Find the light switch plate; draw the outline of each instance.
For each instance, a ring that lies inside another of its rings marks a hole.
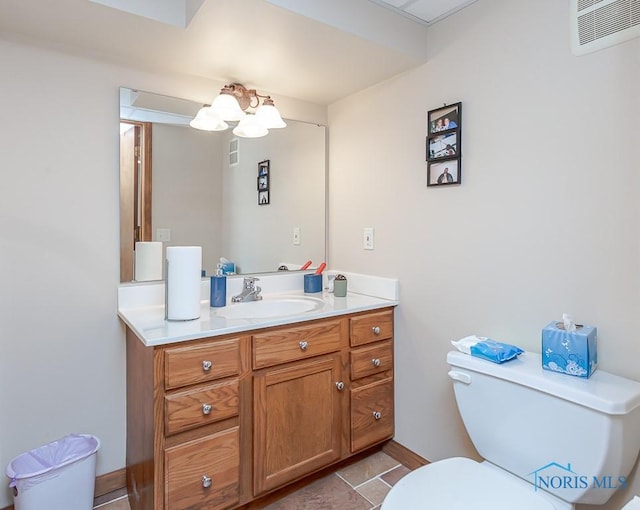
[[[374,250],[374,227],[365,227],[363,233],[363,249],[368,250]]]
[[[293,245],[300,245],[300,227],[294,227],[293,230]]]
[[[169,242],[170,242],[171,238],[171,229],[169,228],[157,228],[156,231],[156,241]]]

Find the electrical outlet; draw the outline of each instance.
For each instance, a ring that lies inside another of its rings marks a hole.
[[[368,250],[374,250],[374,227],[365,227],[363,233],[363,249]]]
[[[293,230],[293,245],[300,245],[300,227],[294,227]]]

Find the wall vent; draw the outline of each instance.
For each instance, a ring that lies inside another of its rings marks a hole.
[[[229,167],[237,166],[239,163],[239,138],[232,138],[229,142]]]
[[[572,52],[576,55],[582,55],[615,45],[640,36],[640,0],[571,0],[571,40]]]

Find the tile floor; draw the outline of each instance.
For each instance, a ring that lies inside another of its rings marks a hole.
[[[304,487],[265,507],[265,510],[378,510],[386,494],[397,481],[409,472],[409,469],[382,452],[376,452],[369,457],[340,469],[334,473],[311,483]],[[126,495],[107,503],[94,507],[100,510],[130,510]]]

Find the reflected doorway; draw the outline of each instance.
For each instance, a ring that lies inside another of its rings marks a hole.
[[[151,206],[151,185],[152,181],[151,160],[151,122],[124,121],[120,122],[120,256],[120,282],[131,282],[134,278],[134,257],[135,243],[139,241],[152,241]]]

